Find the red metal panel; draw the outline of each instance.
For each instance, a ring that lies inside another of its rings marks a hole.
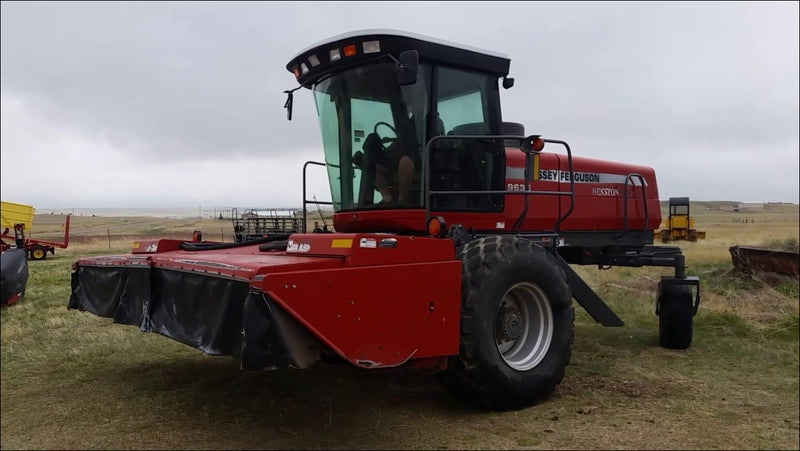
[[[179,245],[186,240],[164,239],[145,239],[141,240],[138,240],[133,243],[131,254],[139,254],[175,251],[179,249]]]
[[[215,276],[230,277],[245,280],[252,280],[256,275],[272,272],[306,270],[321,268],[341,267],[345,261],[340,257],[320,257],[289,255],[282,252],[260,252],[257,245],[222,250],[206,251],[184,251],[180,250],[154,254],[120,255],[85,257],[76,261],[75,265],[94,266],[122,266],[145,265],[176,270],[195,272]]]
[[[406,230],[424,233],[426,229],[424,210],[416,209],[400,209],[396,210],[379,210],[352,212],[346,212],[334,213],[333,220],[334,229],[338,231],[357,233],[358,232],[373,232],[376,230]]]
[[[560,226],[561,230],[592,231],[621,230],[625,228],[625,198],[627,189],[628,229],[642,229],[653,230],[660,227],[661,215],[655,171],[649,167],[582,157],[573,157],[573,171],[576,177],[575,190],[575,205],[570,215]],[[531,183],[531,189],[538,191],[557,191],[568,192],[570,188],[568,160],[564,154],[542,153],[540,163],[540,180]],[[526,230],[551,228],[557,216],[567,211],[570,205],[569,196],[531,196],[528,218],[522,228]],[[507,188],[516,190],[523,189],[524,154],[511,152],[507,156]],[[506,222],[513,222],[522,210],[523,196],[507,196],[506,207]],[[643,175],[646,184],[647,210],[648,219],[646,227],[642,187],[633,185],[640,182],[638,178],[632,179],[626,187],[624,178],[633,173]]]
[[[259,251],[259,245],[241,246],[226,249],[191,251],[178,249],[181,240],[143,240],[136,243],[133,254],[110,256],[86,257],[77,261],[82,265],[134,265],[151,264],[155,267],[197,272],[214,276],[231,277],[250,280],[258,274],[351,266],[380,265],[447,261],[456,258],[452,240],[432,238],[383,234],[367,234],[319,233],[315,234],[294,234],[290,236],[286,252],[274,251]]]
[[[642,187],[639,177],[629,179],[627,187],[623,179],[616,183],[580,183],[575,185],[576,194],[575,207],[572,214],[563,223],[564,229],[583,230],[620,230],[625,229],[652,230],[659,229],[661,222],[661,210],[658,195],[658,188],[654,169],[649,167],[580,157],[575,157],[574,162],[574,172],[591,172],[624,176],[634,173],[643,176],[646,186]],[[566,158],[561,158],[562,171],[567,169]],[[627,224],[625,223],[626,191],[627,189]],[[647,221],[645,224],[645,196],[647,200]],[[569,190],[569,184],[562,183],[563,189]]]
[[[352,266],[431,262],[452,260],[456,257],[453,240],[426,237],[410,236],[402,236],[371,234],[359,234],[354,237],[352,253],[346,264]]]
[[[371,233],[359,234],[331,233],[333,234],[295,234],[291,236],[287,248],[287,254],[312,256],[319,255],[336,255],[345,256],[345,266],[381,265],[387,264],[430,262],[452,260],[456,254],[452,240],[426,237],[404,236]]]
[[[220,276],[251,280],[257,275],[276,272],[304,270],[320,268],[342,267],[343,261],[339,258],[326,258],[288,255],[283,253],[268,254],[264,253],[248,255],[238,254],[224,254],[219,251],[209,251],[205,252],[181,252],[153,255],[152,260],[153,267],[168,268],[178,270],[198,272],[214,276]]]
[[[276,273],[267,274],[261,286],[262,290],[335,351],[355,365],[370,368],[398,366],[411,359],[458,354],[459,337],[461,262],[457,260],[450,261]]]

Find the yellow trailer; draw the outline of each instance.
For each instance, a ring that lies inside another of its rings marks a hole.
[[[9,229],[11,232],[14,228],[14,224],[20,223],[24,224],[25,231],[31,231],[32,227],[35,209],[33,206],[3,201],[0,204],[0,215],[2,222],[0,225],[2,230]]]
[[[35,209],[32,206],[8,202],[2,202],[0,209],[2,220],[2,224],[0,236],[0,251],[4,252],[12,247],[12,243],[18,248],[24,249],[28,257],[34,260],[42,260],[46,258],[48,252],[54,255],[56,248],[68,248],[69,239],[70,215],[66,215],[64,227],[65,229],[63,241],[59,242],[28,238],[24,234],[32,230]]]

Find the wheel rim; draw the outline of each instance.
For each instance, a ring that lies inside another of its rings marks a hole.
[[[498,351],[508,366],[517,371],[526,371],[538,365],[545,356],[550,346],[553,334],[553,317],[548,297],[539,286],[530,282],[521,282],[511,287],[504,295],[497,309],[495,325],[495,340]]]
[[[44,253],[45,252],[41,249],[37,249],[39,248],[33,250],[33,257],[36,259],[40,259],[43,257]]]

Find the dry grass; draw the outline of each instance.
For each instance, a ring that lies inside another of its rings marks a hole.
[[[147,334],[86,313],[67,311],[70,265],[81,254],[129,252],[132,239],[155,234],[188,238],[198,228],[210,240],[218,227],[224,237],[232,226],[217,220],[185,221],[148,218],[73,218],[72,245],[41,262],[31,262],[28,292],[23,301],[2,310],[0,393],[2,397],[0,448],[7,449],[669,449],[798,449],[800,422],[798,406],[798,281],[742,280],[731,273],[728,246],[789,241],[798,237],[798,209],[763,213],[764,222],[732,222],[732,212],[697,215],[698,228],[707,231],[707,240],[679,244],[686,254],[690,273],[701,276],[704,297],[695,324],[695,341],[688,351],[670,351],[657,346],[657,319],[653,313],[656,285],[660,276],[671,272],[662,268],[575,268],[627,323],[624,328],[602,328],[577,309],[576,340],[566,378],[552,399],[528,409],[506,413],[472,411],[453,400],[428,373],[370,371],[322,362],[308,370],[244,373],[232,358],[216,358],[154,334]],[[59,219],[41,216],[35,218],[36,233],[58,232]]]

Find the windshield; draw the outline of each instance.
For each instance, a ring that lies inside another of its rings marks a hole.
[[[426,137],[426,114],[428,103],[430,65],[420,64],[416,84],[400,87],[396,81],[396,63],[388,62],[357,67],[335,74],[314,85],[313,89],[322,136],[334,211],[381,208],[420,208],[423,204],[420,176],[422,172],[420,156]]]

